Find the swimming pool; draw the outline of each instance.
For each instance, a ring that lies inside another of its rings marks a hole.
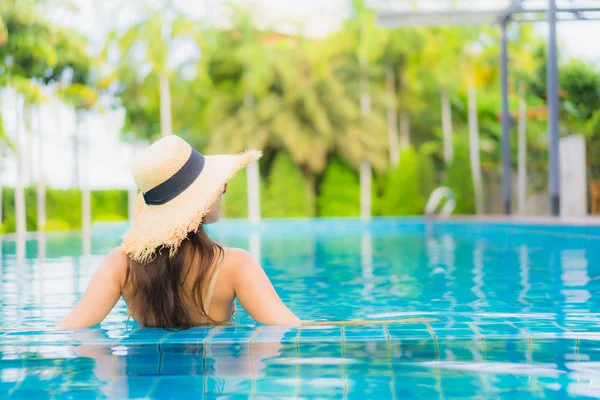
[[[244,222],[226,221],[210,228],[212,236],[226,245],[246,248],[259,259],[284,300],[301,319],[324,321],[355,320],[380,321],[369,325],[291,328],[256,326],[241,309],[235,327],[199,328],[176,332],[139,328],[133,323],[125,324],[125,306],[122,301],[99,328],[68,332],[52,330],[52,325],[65,315],[85,288],[95,267],[111,247],[116,246],[125,224],[96,225],[90,244],[75,233],[31,235],[24,244],[3,237],[0,276],[0,397],[45,399],[82,398],[326,398],[352,399],[389,398],[529,398],[600,397],[600,227],[590,227],[442,222],[426,225],[422,219],[378,219],[367,225],[354,220],[268,221],[255,228]]]

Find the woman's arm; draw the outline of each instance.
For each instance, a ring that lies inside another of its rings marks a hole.
[[[246,251],[237,249],[228,249],[227,252],[230,259],[229,261],[234,268],[233,281],[235,294],[244,308],[256,322],[273,325],[285,325],[296,326],[301,324],[300,319],[293,314],[285,305],[281,300],[263,269]]]
[[[121,287],[126,269],[128,260],[126,255],[124,255],[120,249],[114,249],[109,254],[94,274],[84,294],[78,303],[65,319],[63,319],[57,327],[65,329],[83,328],[99,324],[113,308],[121,296]]]

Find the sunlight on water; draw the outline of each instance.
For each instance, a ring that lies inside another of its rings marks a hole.
[[[33,234],[21,243],[5,236],[1,241],[2,263],[0,274],[0,396],[92,398],[162,398],[240,396],[280,396],[314,398],[383,398],[498,397],[510,391],[512,398],[587,396],[600,398],[600,295],[600,228],[438,223],[427,229],[421,220],[381,219],[367,225],[351,220],[271,221],[254,228],[243,222],[227,221],[210,227],[210,234],[224,245],[245,248],[258,258],[286,304],[303,320],[330,321],[379,320],[379,324],[296,328],[256,326],[242,308],[236,317],[237,326],[217,329],[207,327],[175,332],[138,328],[134,321],[126,322],[126,304],[121,300],[100,327],[67,332],[52,329],[78,300],[104,255],[117,244],[126,226],[115,224],[97,225],[88,243],[76,233]]]

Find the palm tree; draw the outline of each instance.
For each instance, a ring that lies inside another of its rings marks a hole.
[[[420,62],[420,55],[423,44],[423,35],[421,30],[415,29],[411,30],[397,29],[391,32],[382,60],[386,70],[386,88],[390,99],[388,106],[388,130],[390,163],[393,167],[399,163],[400,149],[407,148],[410,144],[410,114],[420,112],[425,105],[422,97],[424,72]],[[400,128],[400,137],[398,137],[398,128]]]
[[[349,69],[354,71],[357,75],[360,110],[363,122],[374,119],[373,102],[372,95],[374,91],[372,83],[372,75],[382,75],[377,69],[375,64],[383,56],[388,38],[388,32],[376,26],[374,15],[365,8],[364,0],[353,0],[353,16],[345,24],[344,28],[338,37],[333,38],[342,48],[342,53],[347,53],[345,58],[349,65]],[[366,150],[360,163],[361,211],[361,219],[366,222],[370,219],[372,210],[371,187],[372,176],[371,163]],[[388,100],[393,102],[393,98]]]
[[[5,41],[5,45],[0,47],[0,66],[3,70],[0,86],[10,85],[25,99],[25,123],[28,133],[30,173],[34,175],[31,165],[32,156],[33,130],[31,126],[31,110],[47,100],[42,90],[42,86],[64,79],[66,70],[72,82],[83,80],[88,74],[90,62],[86,52],[85,43],[81,36],[71,29],[57,27],[44,17],[44,12],[33,2],[0,2],[0,13],[3,23],[0,23],[0,42]],[[16,196],[17,225],[19,230],[25,232],[25,211],[23,185],[22,158],[19,135],[19,127],[17,127],[15,153],[18,159],[17,165],[18,177]],[[43,229],[45,222],[45,192],[42,157],[43,153],[43,141],[40,130],[39,146],[40,162],[40,173],[37,187],[38,215],[38,228]],[[17,109],[17,120],[20,120],[21,110]]]
[[[3,202],[3,183],[2,181],[4,154],[5,145],[7,138],[1,113],[0,114],[0,225],[4,224],[3,223],[3,206],[2,208]]]
[[[15,205],[17,234],[21,236],[26,232],[26,216],[23,174],[21,138],[20,128],[23,110],[21,100],[25,97],[25,105],[35,103],[41,95],[40,87],[30,79],[45,77],[48,70],[56,65],[56,52],[52,45],[53,26],[41,16],[37,9],[31,4],[27,3],[5,2],[0,4],[0,42],[5,43],[0,48],[0,67],[2,71],[0,82],[0,87],[11,86],[15,91],[15,120],[14,149],[17,165],[17,178],[15,188]]]
[[[134,65],[138,67],[131,69],[139,71],[140,64],[147,64],[151,72],[146,76],[141,78],[138,73],[135,79],[149,80],[158,78],[158,88],[160,100],[160,130],[163,137],[172,134],[171,85],[170,81],[173,72],[169,65],[169,59],[174,40],[183,37],[194,38],[195,24],[178,13],[171,23],[164,18],[165,13],[173,10],[167,9],[159,11],[151,11],[146,18],[130,27],[120,38],[115,30],[110,34],[106,45],[107,49],[111,43],[116,42],[122,54],[121,63],[128,65]]]
[[[514,67],[516,79],[515,80],[519,100],[518,105],[518,163],[518,204],[519,214],[525,215],[526,209],[527,187],[527,126],[526,122],[527,116],[527,92],[528,88],[527,84],[535,68],[535,62],[532,49],[532,44],[536,45],[532,28],[523,25],[519,27],[519,35],[511,41],[512,64]]]
[[[17,178],[15,188],[15,199],[16,227],[17,235],[23,235],[26,231],[26,213],[24,188],[23,153],[21,135],[21,125],[29,126],[29,121],[21,121],[26,114],[25,110],[31,108],[32,104],[45,103],[47,99],[42,92],[41,87],[35,82],[23,77],[13,76],[11,79],[11,85],[15,91],[15,124],[14,149],[17,167]]]
[[[465,72],[467,71],[465,82],[467,87],[468,111],[469,141],[470,160],[472,177],[475,197],[475,203],[476,213],[480,215],[484,213],[483,206],[484,203],[480,155],[480,139],[477,98],[477,89],[482,86],[489,87],[497,82],[498,72],[494,46],[487,46],[486,35],[483,35],[481,40],[470,43],[466,46],[465,57],[463,63]],[[478,51],[474,50],[476,45]]]
[[[209,126],[215,126],[214,138],[211,147],[220,151],[237,152],[249,147],[265,148],[267,135],[260,122],[260,102],[267,93],[272,83],[272,62],[268,59],[271,49],[263,43],[265,35],[254,28],[249,14],[236,7],[231,7],[231,31],[212,30],[197,38],[203,54],[200,61],[201,74],[209,84],[211,99],[207,105],[206,112]],[[260,219],[259,165],[257,160],[247,166],[248,212],[250,222],[257,223]],[[222,48],[229,48],[229,54],[222,54]],[[235,71],[232,75],[227,69]],[[230,136],[236,131],[235,137]]]
[[[472,30],[453,28],[438,28],[425,31],[425,44],[423,54],[423,66],[432,71],[440,88],[443,143],[443,157],[446,164],[451,164],[453,157],[453,126],[452,119],[451,94],[454,92],[456,83],[460,81],[463,71],[456,67],[460,64],[458,57],[462,55],[466,40],[473,31]]]
[[[88,238],[91,231],[91,223],[92,219],[91,212],[91,195],[88,177],[88,172],[89,158],[87,153],[89,148],[87,138],[81,136],[81,131],[80,127],[82,122],[86,117],[89,111],[97,105],[98,101],[98,93],[96,89],[82,84],[75,83],[63,88],[59,88],[58,93],[61,99],[75,108],[75,138],[76,154],[79,154],[79,146],[82,142],[84,146],[84,151],[83,164],[80,163],[79,157],[76,157],[76,165],[73,167],[82,171],[82,178],[77,182],[82,190],[82,230],[84,234],[84,238]]]

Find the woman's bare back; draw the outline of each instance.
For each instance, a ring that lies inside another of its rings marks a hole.
[[[221,263],[212,267],[209,277],[214,278],[214,285],[209,299],[209,287],[213,279],[207,279],[206,287],[202,288],[204,302],[209,301],[208,315],[213,321],[222,322],[230,321],[234,307],[236,297],[242,306],[256,322],[266,324],[289,325],[299,325],[300,321],[282,302],[262,268],[252,258],[249,253],[242,249],[225,249]],[[112,250],[97,270],[79,303],[59,325],[63,328],[80,328],[99,324],[111,310],[122,295],[129,305],[133,295],[131,284],[125,284],[129,259],[119,248]],[[191,299],[193,278],[188,278],[185,283],[190,316],[195,324],[201,325],[209,323]],[[194,277],[192,270],[188,277]],[[134,309],[131,315],[136,318]]]

